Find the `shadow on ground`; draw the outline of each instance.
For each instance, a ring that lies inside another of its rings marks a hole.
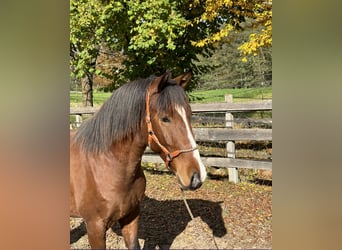
[[[184,231],[191,220],[191,218],[182,199],[178,200],[172,200],[160,201],[146,196],[141,204],[141,213],[139,225],[139,239],[144,239],[144,244],[143,249],[154,249],[158,248],[163,249],[169,249],[176,237]],[[187,201],[194,217],[199,217],[211,230],[210,234],[216,237],[223,237],[227,233],[222,216],[222,209],[220,205],[221,202],[215,202],[199,199],[188,199]],[[74,243],[84,235],[86,234],[86,230],[84,221],[80,226],[70,231],[70,244]],[[121,231],[119,226],[117,223],[111,228],[116,234],[121,236]]]

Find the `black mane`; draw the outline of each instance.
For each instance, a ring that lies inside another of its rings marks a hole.
[[[94,116],[83,122],[75,135],[75,142],[79,144],[87,152],[104,152],[108,151],[113,143],[122,141],[133,137],[135,134],[140,132],[142,121],[145,116],[145,94],[150,83],[156,78],[154,76],[146,79],[139,80],[128,83],[117,89]],[[158,94],[157,105],[157,111],[166,112],[176,105],[187,107],[187,101],[185,93],[180,86],[176,85],[170,80],[169,84]]]

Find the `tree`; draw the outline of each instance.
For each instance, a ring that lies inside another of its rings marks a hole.
[[[115,54],[121,53],[123,58],[121,67],[115,66],[112,71],[112,78],[116,87],[127,81],[142,77],[146,77],[152,74],[161,74],[167,69],[171,69],[176,75],[192,67],[196,55],[208,50],[213,45],[208,45],[201,48],[191,45],[191,39],[203,39],[206,35],[208,30],[214,32],[218,31],[221,20],[217,18],[205,23],[194,26],[190,22],[201,15],[204,11],[203,5],[193,8],[189,8],[189,2],[185,1],[181,2],[176,0],[148,0],[142,1],[136,0],[128,1],[124,0],[118,1],[83,0],[79,1],[71,0],[70,5],[70,44],[72,77],[82,79],[83,105],[92,105],[92,88],[94,75],[103,73],[96,65],[98,57],[102,52],[104,47],[110,50]]]
[[[101,49],[106,41],[113,39],[109,32],[110,29],[108,20],[112,17],[113,13],[119,12],[122,8],[121,4],[116,2],[109,3],[105,5],[97,0],[70,0],[70,45],[71,67],[72,78],[81,79],[82,85],[82,98],[84,106],[93,106],[93,80],[95,74],[101,75],[102,71],[96,68],[96,63]]]
[[[123,68],[113,70],[114,82],[118,84],[141,77],[146,77],[152,74],[162,74],[168,69],[172,70],[175,75],[182,73],[186,70],[193,67],[193,60],[200,54],[208,52],[212,45],[207,45],[202,48],[194,46],[190,41],[194,39],[203,39],[207,34],[208,30],[214,32],[218,31],[221,23],[219,18],[214,19],[209,22],[199,24],[195,26],[191,25],[193,19],[198,18],[204,11],[204,6],[198,6],[195,8],[189,8],[190,1],[164,0],[147,0],[141,1],[126,1],[119,20],[113,17],[111,27],[114,27],[112,35],[115,39],[115,47],[111,46],[113,50],[120,49],[126,57],[123,63]]]
[[[246,17],[254,17],[253,11],[257,10],[257,1],[189,0],[180,1],[176,0],[121,0],[117,1],[101,0],[70,0],[70,41],[71,69],[73,77],[82,79],[82,85],[84,105],[92,105],[92,90],[94,75],[104,75],[102,70],[97,66],[98,56],[105,51],[109,51],[113,54],[122,56],[122,65],[113,67],[111,74],[115,87],[127,81],[142,77],[146,77],[152,74],[161,74],[167,69],[173,70],[174,74],[179,74],[191,67],[194,71],[200,70],[204,71],[209,69],[194,66],[198,55],[210,56],[216,43],[226,36],[231,29],[240,29],[239,24],[244,21]]]
[[[97,6],[94,1],[90,1],[84,0],[78,1],[70,0],[70,25],[71,29],[70,36],[70,50],[72,74],[73,77],[82,79],[82,101],[84,106],[93,106],[92,83],[93,85],[93,74],[99,49],[99,45],[98,36],[96,36],[97,22],[97,14],[98,16]]]

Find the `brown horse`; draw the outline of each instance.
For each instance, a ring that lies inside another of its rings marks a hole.
[[[76,132],[71,132],[70,145],[70,204],[71,216],[82,217],[86,224],[89,242],[92,248],[105,248],[105,233],[117,220],[120,224],[125,243],[128,248],[140,248],[137,237],[140,203],[144,195],[146,184],[145,178],[141,165],[141,158],[147,145],[164,159],[166,166],[176,174],[181,188],[193,190],[199,188],[206,177],[206,171],[197,148],[190,123],[191,109],[183,89],[191,78],[191,73],[187,73],[171,80],[168,72],[161,76],[135,81],[124,85],[115,91],[109,99],[93,117],[86,120]]]

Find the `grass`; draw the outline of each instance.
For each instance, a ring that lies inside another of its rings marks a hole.
[[[259,88],[227,89],[208,90],[202,91],[194,91],[188,94],[192,103],[203,103],[220,102],[224,102],[224,96],[227,94],[233,94],[233,102],[239,102],[255,100],[270,99],[272,98],[272,90],[271,86],[266,88]],[[99,106],[103,104],[112,94],[107,92],[94,91],[93,97],[94,101],[94,106]],[[70,106],[80,106],[82,102],[82,93],[76,93],[72,92],[70,95]]]
[[[93,100],[94,106],[100,106],[110,97],[112,93],[108,92],[94,91],[93,94]],[[70,106],[81,106],[82,104],[82,95],[79,91],[79,93],[71,92],[70,95]]]
[[[272,90],[271,86],[266,88],[253,88],[231,89],[221,89],[213,90],[195,91],[190,94],[190,98],[193,103],[201,103],[220,102],[224,102],[224,96],[228,94],[233,94],[233,101],[236,102],[249,101],[253,100],[270,99],[272,98]]]

